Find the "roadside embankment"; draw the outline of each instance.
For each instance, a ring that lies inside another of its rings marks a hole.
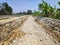
[[[21,31],[18,30],[18,28],[21,26],[24,21],[28,18],[28,16],[21,16],[21,17],[16,17],[11,19],[4,20],[0,21],[0,45],[9,45],[9,41],[11,42],[17,36],[20,35],[21,32],[21,35],[25,35],[25,33]],[[18,34],[16,34],[17,32]],[[10,40],[8,41],[8,40]],[[5,44],[6,43],[6,44]]]
[[[56,41],[60,43],[60,20],[53,19],[44,17],[37,17],[37,19],[35,21],[39,22],[37,23],[39,24],[47,30],[45,31],[49,33],[47,34],[49,34],[56,40],[58,40]]]

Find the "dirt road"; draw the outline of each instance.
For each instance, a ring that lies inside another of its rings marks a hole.
[[[40,25],[39,25],[33,20],[35,20],[31,15],[24,23],[22,26],[21,30],[25,32],[27,34],[21,38],[16,38],[11,45],[59,45],[59,44],[55,42],[54,38],[47,33],[46,32],[44,28]]]

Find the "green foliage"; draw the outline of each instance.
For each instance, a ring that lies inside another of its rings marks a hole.
[[[42,12],[39,14],[45,17],[48,17],[58,19],[60,19],[60,9],[57,9],[55,6],[54,9],[51,5],[50,7],[50,4],[49,4],[43,0],[42,1],[42,3],[38,5],[40,11]],[[60,5],[60,2],[57,3]]]
[[[42,0],[42,2],[43,3],[39,4],[39,10],[41,10],[45,17],[49,17],[49,15],[53,13],[53,8],[50,6],[51,5],[46,2],[43,1],[45,0]]]
[[[34,11],[33,14],[35,16],[40,16],[40,12],[38,11]]]
[[[22,14],[22,12],[18,13],[21,14]]]
[[[27,10],[27,12],[25,11],[17,13],[15,14],[24,15],[31,15],[32,14],[32,10]]]
[[[27,14],[32,14],[32,10],[27,10]]]
[[[3,15],[12,14],[12,8],[5,2],[1,4],[3,6],[0,6],[1,10],[0,11],[0,15]]]
[[[55,11],[54,18],[56,19],[60,19],[60,9],[58,9]]]
[[[60,2],[57,3],[60,5]]]
[[[23,13],[25,16],[27,14],[24,10]]]

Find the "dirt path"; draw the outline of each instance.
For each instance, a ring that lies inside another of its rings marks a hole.
[[[55,42],[54,42],[53,38],[47,33],[46,32],[44,28],[43,28],[35,22],[32,16],[31,15],[28,19],[28,20],[25,21],[22,27],[22,32],[23,30],[26,34],[24,37],[20,38],[16,38],[11,45],[59,45]]]

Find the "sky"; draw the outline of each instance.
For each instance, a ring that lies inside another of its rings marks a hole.
[[[42,3],[42,0],[0,0],[0,3],[7,2],[9,5],[10,6],[12,7],[14,13],[25,11],[30,10],[35,11],[33,10],[38,10],[38,4]],[[60,0],[43,0],[45,1],[49,3],[50,3],[50,5],[54,7],[55,6],[58,8],[60,8],[60,5],[59,7],[58,3]]]

